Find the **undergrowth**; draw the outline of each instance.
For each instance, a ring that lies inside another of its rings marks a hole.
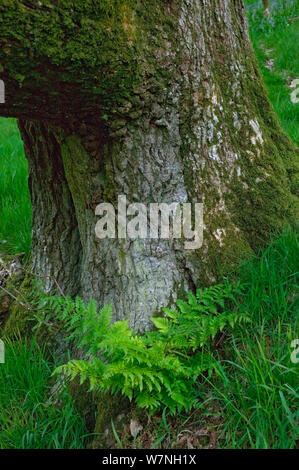
[[[134,398],[138,407],[156,411],[166,408],[173,414],[183,410],[188,411],[197,405],[198,399],[196,384],[199,376],[205,372],[210,376],[216,368],[216,362],[210,349],[213,339],[225,329],[230,331],[238,324],[251,321],[246,311],[231,311],[227,301],[234,302],[240,288],[234,288],[227,283],[196,291],[196,296],[189,292],[187,301],[177,300],[177,309],[163,308],[165,316],[152,318],[156,330],[141,335],[135,334],[128,326],[128,321],[117,321],[111,325],[112,305],[107,305],[98,315],[96,303],[92,300],[86,308],[80,297],[74,301],[70,298],[53,297],[47,300],[43,309],[52,311],[56,318],[62,321],[66,330],[70,333],[67,340],[73,340],[79,348],[83,349],[89,360],[73,360],[57,369],[58,374],[62,372],[73,379],[79,374],[81,383],[88,379],[92,390],[122,394],[131,400]]]
[[[39,346],[34,339],[30,342],[18,341],[5,341],[5,363],[0,365],[0,449],[61,449],[84,448],[87,431],[84,421],[75,408],[67,388],[62,386],[60,393],[52,396],[49,384],[52,372],[55,365],[47,356],[44,349]]]

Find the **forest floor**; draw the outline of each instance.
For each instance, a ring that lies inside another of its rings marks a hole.
[[[240,326],[232,333],[224,336],[221,347],[217,353],[218,371],[213,377],[203,376],[198,383],[199,407],[191,412],[172,416],[164,410],[151,416],[145,411],[125,423],[121,430],[114,425],[110,435],[111,447],[132,448],[295,448],[298,437],[298,365],[291,361],[291,342],[299,336],[297,319],[299,275],[298,271],[299,231],[287,230],[284,234],[274,240],[264,252],[254,259],[245,260],[236,276],[247,288],[241,302],[252,317],[252,324]],[[49,399],[49,381],[57,360],[49,356],[46,350],[35,342],[25,343],[20,339],[6,344],[6,362],[0,366],[0,448],[30,449],[45,448],[87,448],[90,441],[89,432],[67,389],[62,394],[59,410]],[[264,17],[261,1],[246,0],[246,4],[250,25],[251,37],[271,102],[286,133],[299,145],[299,103],[293,103],[291,98],[293,80],[299,79],[298,39],[299,35],[299,1],[273,1],[270,18]],[[28,169],[16,122],[12,119],[0,119],[0,253],[16,254],[22,252],[28,255],[30,249],[31,207],[27,184]],[[132,426],[137,432],[132,436]]]

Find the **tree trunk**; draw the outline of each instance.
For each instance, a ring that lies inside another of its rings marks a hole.
[[[128,318],[133,329],[143,331],[150,328],[150,317],[163,307],[171,304],[182,292],[217,280],[220,271],[230,269],[246,254],[260,247],[270,235],[295,219],[298,206],[295,196],[295,164],[298,151],[281,130],[266,94],[249,40],[242,0],[142,0],[28,2],[12,0],[3,0],[0,10],[1,74],[6,86],[6,102],[0,106],[1,115],[18,117],[30,165],[30,187],[34,212],[33,227],[32,261],[35,272],[48,278],[48,290],[52,287],[54,277],[66,293],[78,293],[88,300],[95,297],[100,306],[113,301],[116,319]],[[204,246],[195,250],[185,250],[183,241],[144,239],[96,239],[95,234],[96,221],[95,208],[101,202],[117,203],[118,195],[125,195],[130,203],[199,202],[204,204]]]
[[[43,278],[46,290],[50,291],[58,285],[63,292],[73,295],[80,293],[80,282],[81,254],[82,250],[79,233],[72,197],[65,176],[60,147],[50,126],[47,126],[40,122],[24,121],[19,119],[19,127],[24,144],[25,152],[29,162],[29,185],[33,210],[33,220],[32,245],[33,249],[32,264],[33,271]]]

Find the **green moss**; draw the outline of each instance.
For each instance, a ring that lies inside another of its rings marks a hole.
[[[125,266],[126,260],[126,253],[124,248],[125,244],[125,240],[120,239],[119,242],[118,246],[119,252],[119,261],[122,271],[125,272],[126,264]]]
[[[190,263],[201,273],[200,278],[196,281],[197,285],[207,285],[233,269],[241,259],[258,250],[268,242],[272,234],[281,232],[288,224],[294,224],[298,216],[299,205],[295,190],[298,186],[298,149],[283,132],[272,107],[267,98],[267,93],[261,77],[253,50],[249,46],[245,56],[238,54],[236,61],[242,68],[240,89],[246,103],[240,103],[236,95],[236,106],[232,105],[233,93],[229,84],[232,80],[231,60],[223,60],[228,55],[222,40],[214,46],[215,63],[211,64],[211,82],[215,87],[217,96],[221,97],[222,112],[220,112],[206,96],[203,90],[198,91],[196,109],[193,95],[188,99],[188,89],[182,92],[181,114],[183,143],[181,150],[182,158],[186,161],[184,175],[191,199],[199,201],[205,196],[204,217],[206,229],[203,242],[208,248],[208,265],[201,249],[187,255]],[[218,145],[218,132],[225,137],[238,157],[234,172],[222,163],[205,164],[197,174],[185,156],[200,149],[197,135],[192,134],[192,114],[199,116],[200,110],[207,110],[210,106],[218,117],[218,122],[214,124],[214,141],[208,145]],[[248,124],[249,119],[257,119],[264,142],[253,145],[248,134],[251,130]],[[239,110],[240,129],[235,128],[234,113]],[[225,209],[217,214],[214,209],[223,200]],[[226,234],[221,241],[215,238],[215,231]],[[254,158],[250,158],[248,152],[252,152]],[[200,184],[195,180],[198,173]]]
[[[89,196],[91,192],[90,187],[90,171],[89,173],[90,158],[83,146],[79,137],[72,135],[63,140],[61,146],[61,150],[64,168],[67,181],[73,198],[81,239],[85,241],[86,233],[86,213],[89,203]]]
[[[117,207],[118,201],[118,191],[115,182],[113,164],[112,158],[108,156],[108,157],[105,161],[105,168],[103,168],[104,187],[103,188],[103,199],[104,201],[112,204],[116,207]]]
[[[5,73],[25,88],[43,91],[54,99],[58,83],[68,93],[85,95],[84,100],[100,104],[104,114],[110,115],[111,108],[119,105],[123,100],[134,99],[134,91],[137,85],[142,83],[145,75],[152,74],[156,75],[156,81],[163,80],[164,67],[157,68],[151,53],[151,37],[154,29],[155,39],[162,48],[167,46],[161,32],[170,22],[170,18],[165,12],[165,4],[157,0],[147,0],[147,2],[136,2],[132,0],[60,0],[53,5],[53,1],[45,0],[32,8],[16,0],[3,0],[0,6],[0,38],[3,45],[0,52],[0,63],[4,64]]]
[[[131,407],[130,403],[127,399],[121,398],[118,396],[114,396],[108,393],[104,393],[99,395],[98,399],[98,403],[97,417],[94,432],[97,436],[94,441],[92,445],[93,449],[100,448],[105,448],[105,437],[104,433],[106,429],[111,427],[111,421],[121,413],[125,412],[127,414]]]
[[[87,382],[80,384],[79,378],[76,378],[70,382],[68,386],[70,393],[78,411],[83,418],[88,429],[93,432],[95,425],[96,413],[96,396],[92,393],[90,393]]]
[[[239,163],[242,177],[234,175],[230,182],[230,189],[226,197],[226,203],[231,212],[233,222],[241,229],[249,245],[256,250],[269,241],[271,236],[275,232],[279,233],[289,224],[294,224],[298,216],[299,202],[295,192],[298,184],[299,150],[282,130],[272,106],[268,100],[267,92],[254,54],[251,50],[247,63],[243,64],[245,71],[242,86],[247,97],[246,106],[247,115],[258,120],[263,140],[262,146],[250,144],[245,147],[241,143],[248,140],[248,126],[242,125],[241,130],[231,135],[236,151],[239,147]],[[224,108],[234,110],[230,105],[231,97],[227,86],[230,69],[227,70],[227,77],[221,68],[221,76],[217,73],[217,78],[224,101]],[[234,129],[232,111],[230,120],[227,124],[229,128]],[[252,72],[252,63],[255,67],[255,76]],[[254,156],[253,161],[249,155],[250,150]],[[244,183],[248,186],[246,191]]]

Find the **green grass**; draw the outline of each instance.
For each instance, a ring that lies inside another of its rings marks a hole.
[[[298,431],[299,365],[291,362],[291,341],[299,337],[298,323],[299,303],[298,291],[299,283],[299,228],[296,232],[289,230],[271,244],[261,257],[243,264],[239,279],[247,285],[246,292],[239,305],[249,311],[253,321],[251,326],[240,326],[231,338],[227,338],[219,365],[219,376],[214,380],[205,382],[201,390],[202,396],[205,396],[205,404],[215,402],[222,412],[222,422],[219,439],[220,447],[266,449],[282,448],[286,449],[294,448],[299,437]]]
[[[28,168],[27,161],[24,156],[23,146],[15,120],[0,118],[0,224],[0,251],[12,253],[29,252],[31,239],[31,206],[27,182]]]
[[[60,396],[55,395],[55,400],[59,399],[59,405],[50,400],[49,380],[55,365],[47,359],[44,350],[42,350],[33,339],[32,343],[12,342],[6,343],[5,356],[5,364],[0,364],[0,449],[57,449],[84,448],[84,437],[87,433],[84,422],[76,410],[67,390],[63,388]]]
[[[249,19],[251,39],[254,46],[265,83],[268,91],[269,97],[278,116],[280,122],[285,131],[298,146],[299,144],[299,104],[292,103],[290,95],[293,90],[288,87],[293,79],[299,79],[299,59],[298,48],[299,26],[299,4],[298,0],[270,0],[271,10],[271,14],[270,18],[265,18],[263,14],[262,2],[254,0],[245,0]],[[273,59],[272,70],[266,67],[269,65]]]

